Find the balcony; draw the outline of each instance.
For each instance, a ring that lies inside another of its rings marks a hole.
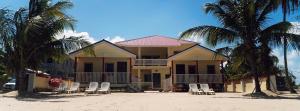
[[[135,61],[135,65],[138,66],[166,66],[167,64],[167,59],[136,59]]]
[[[222,74],[174,74],[175,76],[176,81],[174,82],[179,83],[223,83],[223,78]]]

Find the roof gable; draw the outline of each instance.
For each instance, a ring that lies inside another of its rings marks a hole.
[[[101,40],[101,41],[95,43],[83,48],[76,51],[72,52],[69,54],[71,58],[78,57],[89,57],[89,56],[93,57],[94,56],[85,54],[83,50],[87,48],[88,47],[93,47],[93,49],[95,53],[95,57],[136,57],[136,55],[130,52],[125,49],[118,46],[110,42],[105,40]]]
[[[177,46],[181,46],[183,44],[198,44],[195,42],[183,40],[180,40],[173,38],[162,36],[155,35],[153,36],[149,36],[141,38],[124,41],[119,42],[115,43],[120,46],[133,47],[162,47]]]
[[[195,45],[180,52],[169,57],[168,59],[171,60],[227,60],[227,57],[223,55],[219,54],[216,54],[218,53],[208,48],[202,46],[198,44]]]

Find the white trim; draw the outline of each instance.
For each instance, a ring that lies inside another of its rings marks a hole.
[[[200,48],[206,50],[215,54],[215,52],[213,52],[210,50],[202,47],[198,45],[194,45],[196,46],[190,47],[190,48],[183,51],[184,52],[179,52],[179,53],[168,58],[168,60],[172,60],[176,58],[178,56],[185,53],[190,51],[194,49],[195,48]],[[222,55],[218,54],[217,56],[220,56],[224,58],[221,60],[227,60],[227,58]],[[206,59],[197,59],[200,60],[208,60]]]

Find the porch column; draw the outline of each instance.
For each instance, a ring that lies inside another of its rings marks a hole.
[[[104,77],[105,67],[105,60],[104,62],[105,58],[103,56],[102,58],[102,82],[104,82],[105,78],[104,80],[105,75]]]
[[[74,72],[77,72],[77,57],[75,57],[74,68]]]
[[[174,70],[173,65],[174,67],[173,61],[174,60],[171,61],[172,67],[171,65],[171,70],[172,74],[171,72],[172,82],[172,92],[175,92],[175,88],[174,79],[175,73],[174,75]]]
[[[196,69],[197,77],[196,75],[197,79],[198,84],[200,81],[199,82],[200,79],[198,66],[198,59],[196,62]]]
[[[140,77],[141,79],[141,71],[142,70],[138,69],[138,82],[142,82],[141,81]]]
[[[75,57],[74,66],[74,74],[73,78],[74,76],[74,81],[76,81],[77,75],[76,71],[77,73],[77,57]]]
[[[141,59],[141,47],[138,47],[138,59]]]
[[[133,82],[132,81],[132,58],[129,58],[129,66],[130,64],[129,69],[130,67],[129,72],[129,83]]]

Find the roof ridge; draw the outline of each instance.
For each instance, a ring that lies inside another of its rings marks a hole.
[[[153,37],[161,37],[175,40],[180,41],[190,42],[193,43],[197,43],[197,42],[186,40],[181,39],[177,39],[172,37],[161,35],[150,35],[152,36],[147,36],[139,38],[132,39],[128,40],[121,41],[114,43],[116,44],[124,42],[132,41],[142,39]]]

